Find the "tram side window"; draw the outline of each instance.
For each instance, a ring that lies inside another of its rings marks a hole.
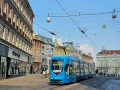
[[[65,69],[66,74],[69,75],[70,74],[69,71],[69,64],[66,64]]]
[[[94,66],[92,66],[92,74],[94,74]]]
[[[74,62],[74,71],[75,75],[79,75],[80,74],[79,63],[80,62]]]
[[[80,63],[81,75],[84,75],[84,69],[83,62]]]
[[[85,74],[88,74],[88,64],[86,62],[85,67]]]
[[[89,72],[90,74],[92,72],[92,68],[90,63],[89,65]]]

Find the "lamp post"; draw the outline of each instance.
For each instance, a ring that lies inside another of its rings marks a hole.
[[[106,49],[105,52],[105,68],[106,66],[105,71],[105,75],[107,78],[107,65],[106,54]]]
[[[46,20],[48,22],[48,24],[51,20],[49,16],[49,12],[48,14],[48,16]]]
[[[112,17],[114,20],[117,16],[115,13],[115,8],[113,11]]]
[[[115,59],[116,65],[116,75],[118,78],[118,59],[116,59],[116,53],[113,55],[115,55]]]

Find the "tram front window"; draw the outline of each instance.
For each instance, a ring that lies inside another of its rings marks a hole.
[[[61,73],[63,69],[64,61],[62,60],[52,60],[52,72],[56,74],[57,74]]]

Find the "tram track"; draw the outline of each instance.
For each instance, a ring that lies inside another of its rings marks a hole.
[[[97,77],[85,80],[78,82],[75,83],[70,85],[71,86],[66,86],[61,89],[66,89],[75,90],[79,88],[79,89],[82,90],[84,89],[80,89],[81,87],[84,88],[86,85],[93,84],[93,83],[98,81],[101,80],[102,77],[97,78],[99,77],[95,78]],[[69,87],[69,88],[68,89],[68,87]]]
[[[85,80],[81,80],[81,81],[74,83],[60,85],[58,84],[53,85],[55,84],[51,85],[48,83],[42,84],[44,85],[36,86],[31,87],[33,88],[25,89],[26,90],[91,90],[91,88],[96,86],[101,83],[105,82],[106,79],[106,81],[110,78],[107,79],[102,76],[98,77],[96,77]]]
[[[91,82],[91,80],[94,80],[94,83],[95,81],[97,79],[97,80],[100,80],[101,79],[101,77],[100,78],[96,78],[96,79],[95,78],[91,78],[92,79],[83,80],[75,83],[71,83],[66,85],[67,84],[61,86],[61,85],[58,85],[56,87],[53,87],[53,88],[49,88],[49,90],[65,90],[69,88],[72,88],[80,85],[79,83],[86,83],[86,82],[88,83],[89,82],[92,83],[93,81]],[[74,88],[73,90],[75,90]],[[94,79],[95,79],[95,80]]]
[[[80,85],[77,86],[72,88],[72,89],[69,90],[92,90],[93,88],[96,87],[97,85],[103,84],[105,82],[110,79],[110,78],[108,78],[106,79],[106,78],[103,78],[103,79],[102,78],[101,79],[98,79],[91,82],[86,83],[85,82],[80,84]],[[112,78],[111,78],[112,79]]]

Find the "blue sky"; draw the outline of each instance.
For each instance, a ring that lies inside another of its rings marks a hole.
[[[73,41],[75,45],[78,43],[81,45],[88,45],[88,47],[93,49],[94,50],[94,54],[96,54],[104,47],[107,49],[111,50],[115,50],[119,49],[120,51],[120,12],[117,12],[117,17],[114,21],[112,18],[112,14],[97,15],[85,16],[86,15],[80,16],[72,17],[79,27],[83,29],[86,28],[87,30],[86,34],[87,34],[89,38],[88,38],[83,34],[80,31],[73,23],[70,18],[66,17],[49,17],[51,18],[51,22],[49,23],[46,22],[46,19],[49,12],[50,16],[62,16],[60,15],[66,16],[65,12],[63,10],[58,4],[56,1],[57,0],[28,0],[30,4],[35,15],[34,21],[33,24],[33,29],[35,33],[39,33],[42,35],[44,35],[49,37],[53,37],[53,36],[41,28],[40,26],[44,27],[49,30],[52,31],[58,32],[58,37],[59,35],[62,40],[62,42],[69,41]],[[60,3],[68,13],[70,15],[78,15],[78,13],[83,14],[90,14],[106,12],[112,12],[115,7],[115,9],[116,11],[120,11],[120,0],[58,0]],[[103,29],[102,26],[102,25],[106,25],[107,28]],[[94,45],[93,43],[94,41]]]

